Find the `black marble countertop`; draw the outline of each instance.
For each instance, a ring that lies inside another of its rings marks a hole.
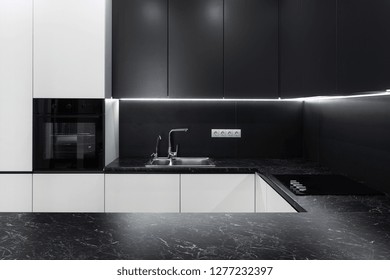
[[[390,199],[386,196],[296,196],[283,186],[279,186],[284,193],[304,208],[308,212],[296,213],[198,214],[184,214],[98,213],[94,214],[8,213],[0,214],[0,259],[390,259]],[[216,160],[221,172],[251,172],[256,171],[272,179],[271,174],[297,173],[302,174],[322,174],[331,172],[315,164],[301,160]],[[119,173],[150,172],[143,167],[145,160],[116,160],[106,168],[106,173]],[[187,172],[199,172],[194,169]]]
[[[253,214],[100,214],[0,214],[0,259],[177,259],[386,259],[390,259],[390,215],[366,212],[326,212],[324,213],[300,213],[278,214],[269,213]]]
[[[302,159],[216,159],[212,159],[215,164],[215,167],[208,168],[200,167],[160,167],[156,168],[144,167],[148,160],[147,158],[120,158],[115,160],[104,168],[105,173],[247,173],[258,172],[264,174],[289,174],[293,173],[302,174],[320,174],[331,173],[328,169],[321,167],[316,163],[306,161]]]

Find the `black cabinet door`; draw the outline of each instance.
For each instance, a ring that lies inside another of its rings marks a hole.
[[[169,0],[169,83],[168,85],[170,98],[223,98],[223,0]]]
[[[339,48],[339,88],[342,93],[350,94],[356,92],[383,90],[390,88],[390,2],[387,0],[338,0],[338,20],[339,30],[338,34]]]
[[[168,5],[167,0],[113,0],[113,50],[112,55],[113,71],[113,98],[132,98],[167,97],[167,23]]]
[[[280,69],[280,94],[282,98],[302,97],[324,95],[332,95],[337,94],[337,0],[279,0],[279,25]]]
[[[272,0],[225,0],[224,15],[224,70],[225,98],[278,98],[278,1]]]

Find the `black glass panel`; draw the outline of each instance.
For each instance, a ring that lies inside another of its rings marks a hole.
[[[34,101],[34,171],[95,171],[102,170],[104,162],[103,151],[103,120],[102,109],[94,111],[90,109],[97,105],[78,101],[68,100],[65,102],[52,99],[39,99]],[[100,99],[101,109],[104,102]],[[88,112],[88,115],[79,112]]]

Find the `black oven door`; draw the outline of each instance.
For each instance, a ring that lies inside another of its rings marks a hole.
[[[67,171],[74,172],[97,171],[102,171],[104,162],[103,123],[103,119],[102,115],[50,115],[46,114],[42,115],[34,115],[34,171]]]

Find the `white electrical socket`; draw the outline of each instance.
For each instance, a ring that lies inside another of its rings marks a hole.
[[[241,138],[241,129],[212,129],[211,132],[211,137],[214,138]]]

